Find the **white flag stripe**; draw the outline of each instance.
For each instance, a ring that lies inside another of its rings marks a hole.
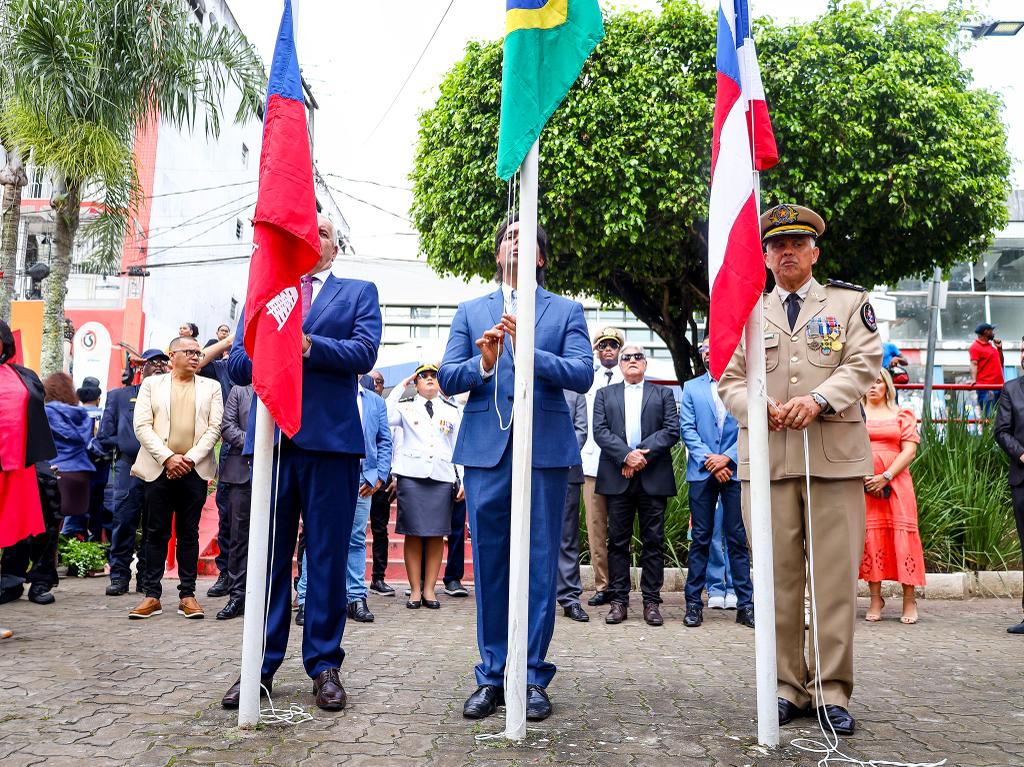
[[[721,128],[721,142],[716,164],[709,205],[708,266],[709,276],[709,285],[713,287],[719,270],[723,263],[730,234],[742,207],[749,201],[753,188],[745,101],[741,99],[734,104]]]

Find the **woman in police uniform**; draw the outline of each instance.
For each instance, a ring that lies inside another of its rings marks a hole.
[[[410,596],[406,606],[417,610],[423,605],[430,609],[440,609],[440,602],[432,599],[444,549],[444,537],[450,533],[453,504],[463,496],[459,474],[451,459],[458,434],[460,414],[457,408],[442,398],[437,379],[437,365],[425,364],[418,367],[413,376],[391,392],[387,401],[390,427],[403,430],[402,446],[396,450],[392,471],[397,479],[397,497],[398,511],[396,532],[405,536],[404,555],[406,570],[410,580]],[[409,384],[415,384],[416,394],[411,397],[402,397]]]

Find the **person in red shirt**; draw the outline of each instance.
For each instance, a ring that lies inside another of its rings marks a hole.
[[[984,321],[976,327],[977,340],[969,348],[972,381],[974,385],[998,385],[1001,389],[982,389],[977,391],[978,404],[983,417],[990,415],[996,406],[1004,383],[1002,341],[995,338],[994,332],[997,327]]]

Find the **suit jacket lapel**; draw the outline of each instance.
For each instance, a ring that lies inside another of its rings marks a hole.
[[[789,324],[785,309],[775,290],[772,291],[764,297],[764,309],[766,321],[776,326],[786,333],[790,332]]]
[[[312,304],[308,315],[303,323],[303,330],[308,332],[313,326],[320,315],[331,302],[340,289],[342,282],[331,273],[321,288]]]
[[[500,323],[504,308],[504,297],[501,288],[489,295],[489,299],[487,304],[492,322],[492,327]]]
[[[551,294],[543,288],[538,287],[536,293],[536,315],[535,313],[536,325],[539,326],[544,315],[550,305]]]

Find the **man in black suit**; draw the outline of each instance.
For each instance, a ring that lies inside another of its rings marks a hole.
[[[622,350],[619,364],[625,381],[599,390],[594,401],[593,434],[601,452],[595,491],[608,498],[608,557],[611,604],[605,623],[616,624],[626,620],[630,586],[630,548],[634,516],[638,516],[642,546],[641,581],[645,621],[654,627],[664,624],[659,608],[664,575],[664,518],[667,499],[677,493],[670,450],[680,437],[677,404],[671,391],[666,387],[645,382],[646,356],[641,346],[627,343]]]
[[[995,425],[995,439],[1009,457],[1009,472],[1008,476],[1019,539],[1024,547],[1024,378],[1018,377],[1006,383],[998,401]],[[1008,633],[1024,635],[1024,619],[1021,622],[1007,629]],[[1022,365],[1024,365],[1024,351],[1022,351]]]
[[[228,396],[222,423],[222,457],[218,487],[222,484],[228,486],[229,511],[228,560],[226,571],[229,583],[229,600],[216,616],[217,620],[229,620],[244,614],[251,496],[251,473],[250,456],[243,455],[253,398],[253,388],[250,384],[245,386],[233,386]]]

